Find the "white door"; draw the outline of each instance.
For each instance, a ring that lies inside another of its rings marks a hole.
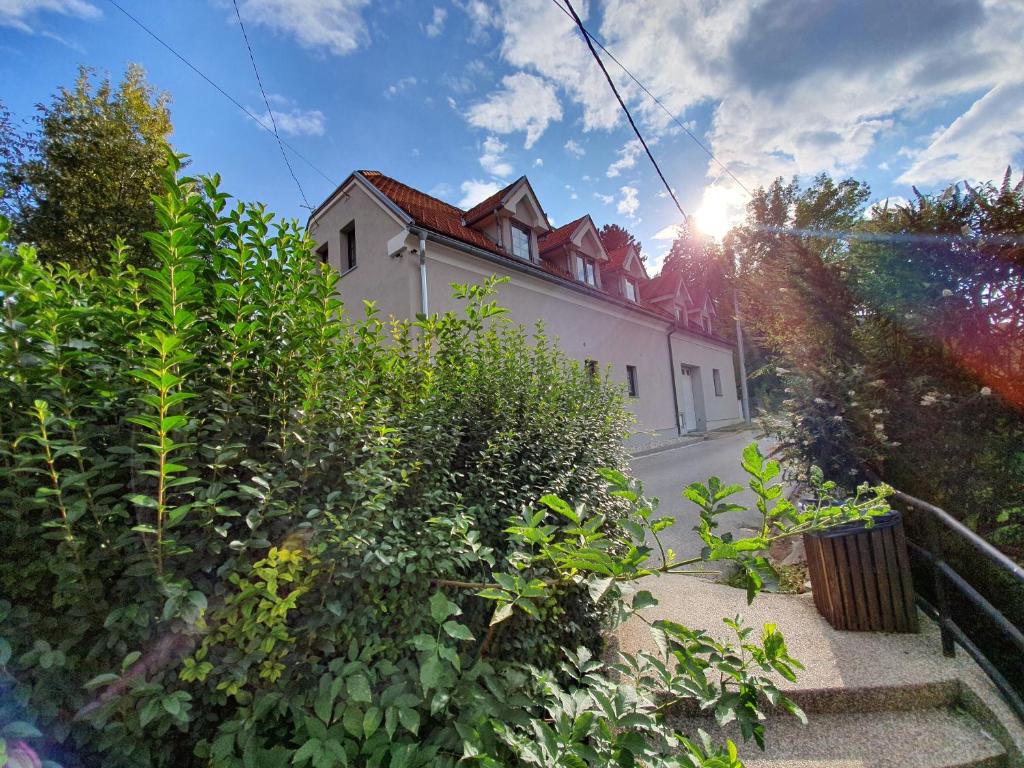
[[[698,428],[695,407],[692,370],[688,365],[680,364],[680,388],[681,400],[680,415],[683,433],[694,431]]]

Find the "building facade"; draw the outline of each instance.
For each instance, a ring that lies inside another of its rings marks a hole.
[[[371,299],[384,317],[406,318],[457,308],[451,294],[451,283],[479,283],[493,274],[510,280],[499,287],[498,300],[514,321],[531,327],[540,318],[566,354],[595,369],[605,369],[625,387],[627,404],[637,420],[633,441],[704,431],[741,421],[742,413],[736,390],[732,345],[712,333],[713,301],[689,286],[681,274],[650,277],[633,245],[606,251],[589,214],[553,229],[525,176],[465,212],[376,171],[356,171],[310,215],[309,231],[321,260],[340,271],[339,294],[350,307]]]

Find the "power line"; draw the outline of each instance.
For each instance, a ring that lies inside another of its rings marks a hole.
[[[233,5],[248,52],[260,91],[269,114],[275,138],[276,138],[283,158],[289,172],[299,190],[300,195],[306,208],[312,210],[301,184],[290,162],[281,139],[275,117],[267,95],[263,85],[250,42],[245,29],[236,0],[232,0]]]
[[[628,121],[663,183],[667,191],[680,213],[684,222],[688,222],[688,217],[650,150],[617,88],[595,48],[589,35],[586,31],[570,0],[564,0],[591,53],[598,64],[626,116]]]
[[[593,41],[656,105],[682,130],[721,168],[723,172],[730,176],[748,195],[753,195],[751,191],[711,150],[653,93],[595,36],[568,10],[557,0],[553,0],[554,4],[564,13],[574,21],[586,37]]]
[[[118,10],[204,80],[259,126],[274,136],[274,131],[230,94],[170,45],[118,3],[114,0],[106,1]],[[331,184],[337,186],[338,182],[322,170],[290,144],[278,138],[280,142],[296,156],[302,160]]]

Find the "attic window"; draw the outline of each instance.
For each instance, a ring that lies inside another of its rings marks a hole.
[[[573,258],[573,271],[575,278],[579,281],[591,286],[596,287],[596,271],[594,261],[574,253]]]
[[[624,278],[624,294],[627,300],[636,303],[637,301],[637,292],[635,283],[629,278]]]
[[[513,255],[520,258],[528,261],[531,259],[530,248],[530,235],[529,231],[526,227],[512,222],[511,227],[511,250]]]

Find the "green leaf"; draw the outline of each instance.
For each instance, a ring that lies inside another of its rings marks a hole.
[[[638,591],[634,596],[632,606],[634,610],[640,610],[657,605],[659,601],[647,590]]]
[[[498,606],[495,610],[490,621],[489,625],[494,626],[504,621],[512,616],[513,610],[511,603],[505,603]]]
[[[351,700],[358,702],[363,702],[368,703],[372,701],[372,695],[370,685],[366,677],[360,673],[348,678],[346,683],[348,694]]]
[[[425,692],[435,687],[440,679],[442,669],[440,657],[435,654],[429,654],[420,666],[420,682],[422,687]]]
[[[443,630],[451,637],[458,640],[472,641],[474,638],[470,630],[464,625],[454,621],[446,621],[443,626]]]
[[[92,690],[99,687],[108,685],[116,681],[120,680],[120,676],[112,673],[105,673],[96,676],[85,683],[83,687],[87,690]]]
[[[446,595],[442,592],[438,591],[433,594],[429,601],[430,613],[436,623],[441,624],[450,616],[459,612],[458,606],[447,599]]]
[[[546,494],[540,498],[540,502],[553,511],[567,518],[574,523],[579,524],[580,521],[578,516],[573,510],[568,503],[556,495]]]
[[[30,723],[23,721],[12,721],[0,727],[0,737],[7,739],[21,739],[40,738],[42,734],[39,729]]]

